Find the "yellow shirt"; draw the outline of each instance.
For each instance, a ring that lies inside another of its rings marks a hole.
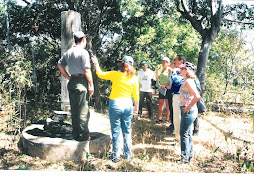
[[[113,100],[117,99],[118,98],[132,98],[132,95],[135,102],[139,100],[139,84],[137,76],[129,77],[125,74],[122,72],[115,71],[103,72],[98,72],[97,70],[96,74],[97,74],[99,78],[106,80],[110,80],[112,83],[112,89],[109,98]]]

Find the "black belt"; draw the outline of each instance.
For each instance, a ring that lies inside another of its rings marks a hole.
[[[74,75],[71,75],[71,77],[85,77],[85,75],[83,74],[78,74]]]

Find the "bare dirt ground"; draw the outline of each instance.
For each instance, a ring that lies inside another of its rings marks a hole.
[[[145,116],[139,119],[135,118],[132,124],[133,152],[133,158],[130,162],[123,160],[116,164],[111,161],[106,154],[101,158],[92,158],[88,160],[77,163],[70,161],[63,161],[57,162],[42,160],[36,157],[31,157],[22,153],[18,148],[19,135],[14,135],[14,132],[6,131],[9,129],[7,121],[2,113],[0,121],[0,170],[32,170],[55,171],[108,171],[113,172],[117,171],[126,172],[152,172],[201,173],[248,173],[252,174],[254,171],[254,133],[253,118],[247,114],[238,115],[231,113],[220,113],[208,112],[199,118],[200,126],[199,136],[193,136],[194,146],[194,157],[189,165],[180,163],[180,145],[172,135],[168,135],[166,128],[170,123],[166,122],[155,124],[156,116],[151,120]],[[154,107],[156,112],[157,107]]]

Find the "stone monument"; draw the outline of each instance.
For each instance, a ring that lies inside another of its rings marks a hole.
[[[81,17],[79,13],[71,10],[67,11],[65,11],[61,12],[61,56],[69,49],[74,45],[73,33],[82,30],[81,27]],[[67,88],[68,81],[66,78],[61,75],[61,109],[64,111],[69,111],[70,109],[69,96]]]

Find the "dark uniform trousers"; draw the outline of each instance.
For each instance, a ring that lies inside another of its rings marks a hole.
[[[71,77],[67,87],[69,92],[69,96],[71,109],[71,115],[73,132],[72,133],[74,139],[76,139],[83,136],[88,136],[89,132],[88,125],[90,114],[88,104],[89,100],[88,83],[86,77]]]
[[[173,100],[173,92],[172,94],[170,89],[167,91],[169,92],[168,97],[168,103],[170,114],[169,120],[170,120],[171,124],[173,127],[174,130],[173,117],[173,103],[172,105],[173,101],[172,98]]]
[[[152,92],[144,92],[140,91],[140,97],[139,112],[140,116],[142,113],[142,109],[144,105],[144,101],[146,98],[147,105],[149,116],[150,117],[154,116],[153,115],[152,104]]]

